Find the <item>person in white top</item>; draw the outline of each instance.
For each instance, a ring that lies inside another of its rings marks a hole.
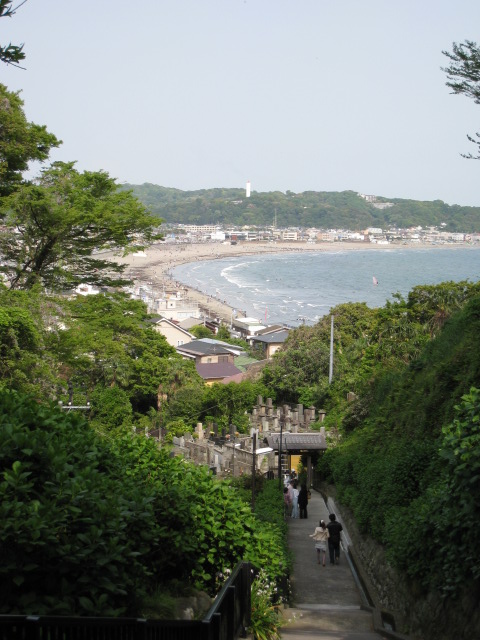
[[[295,480],[291,483],[293,490],[293,501],[292,518],[299,518],[299,514],[298,499],[299,491],[297,488],[297,484]]]
[[[320,520],[320,526],[315,528],[314,534],[309,534],[309,537],[313,538],[315,542],[315,548],[317,552],[317,560],[320,565],[322,559],[322,564],[325,568],[326,556],[326,552],[329,535],[329,531],[324,520]]]

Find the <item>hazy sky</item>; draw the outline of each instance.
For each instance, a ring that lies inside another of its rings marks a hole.
[[[55,160],[76,160],[78,170],[105,170],[119,181],[140,184],[146,182],[186,190],[219,187],[243,187],[249,179],[253,191],[356,191],[368,194],[480,206],[480,161],[462,159],[460,153],[476,152],[465,136],[480,131],[480,107],[467,97],[451,95],[441,68],[449,63],[441,50],[451,50],[453,42],[480,41],[480,0],[135,0],[28,0],[12,19],[1,19],[0,43],[25,43],[25,71],[1,65],[0,80],[11,90],[21,90],[28,120],[44,125],[64,143],[51,157]]]

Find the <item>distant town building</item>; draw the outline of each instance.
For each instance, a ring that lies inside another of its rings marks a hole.
[[[234,318],[232,321],[232,328],[238,333],[240,337],[245,338],[255,335],[260,331],[266,328],[266,324],[262,324],[260,320],[250,317],[244,317],[240,318]]]
[[[155,300],[149,305],[154,313],[156,313],[172,321],[181,321],[190,318],[200,318],[201,314],[198,302],[185,296],[179,291],[172,293],[167,293],[160,298]]]
[[[386,209],[392,207],[396,203],[386,202],[377,202],[377,196],[373,195],[359,194],[358,195],[369,203],[373,206],[378,209]]]
[[[222,230],[219,225],[178,225],[188,233],[199,234],[211,234]]]
[[[223,231],[216,230],[216,231],[211,233],[211,240],[214,241],[225,241],[226,235],[224,231]]]

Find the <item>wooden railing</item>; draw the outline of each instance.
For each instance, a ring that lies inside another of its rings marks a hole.
[[[204,619],[195,621],[167,620],[162,621],[128,618],[42,616],[0,615],[0,640],[187,640],[235,640],[241,637],[246,637],[246,631],[250,623],[252,568],[250,564],[241,562],[236,567],[218,595]]]

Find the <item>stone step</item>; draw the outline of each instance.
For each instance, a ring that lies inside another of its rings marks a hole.
[[[332,631],[286,630],[282,630],[281,633],[280,638],[286,640],[380,640],[381,636],[372,632],[362,632],[348,631],[344,632]]]
[[[322,632],[335,633],[334,638],[369,638],[378,640],[380,636],[373,632],[373,621],[371,613],[355,606],[312,604],[298,605],[294,608],[285,609],[283,613],[284,625],[281,629],[281,636],[293,640],[298,633],[318,634]]]

